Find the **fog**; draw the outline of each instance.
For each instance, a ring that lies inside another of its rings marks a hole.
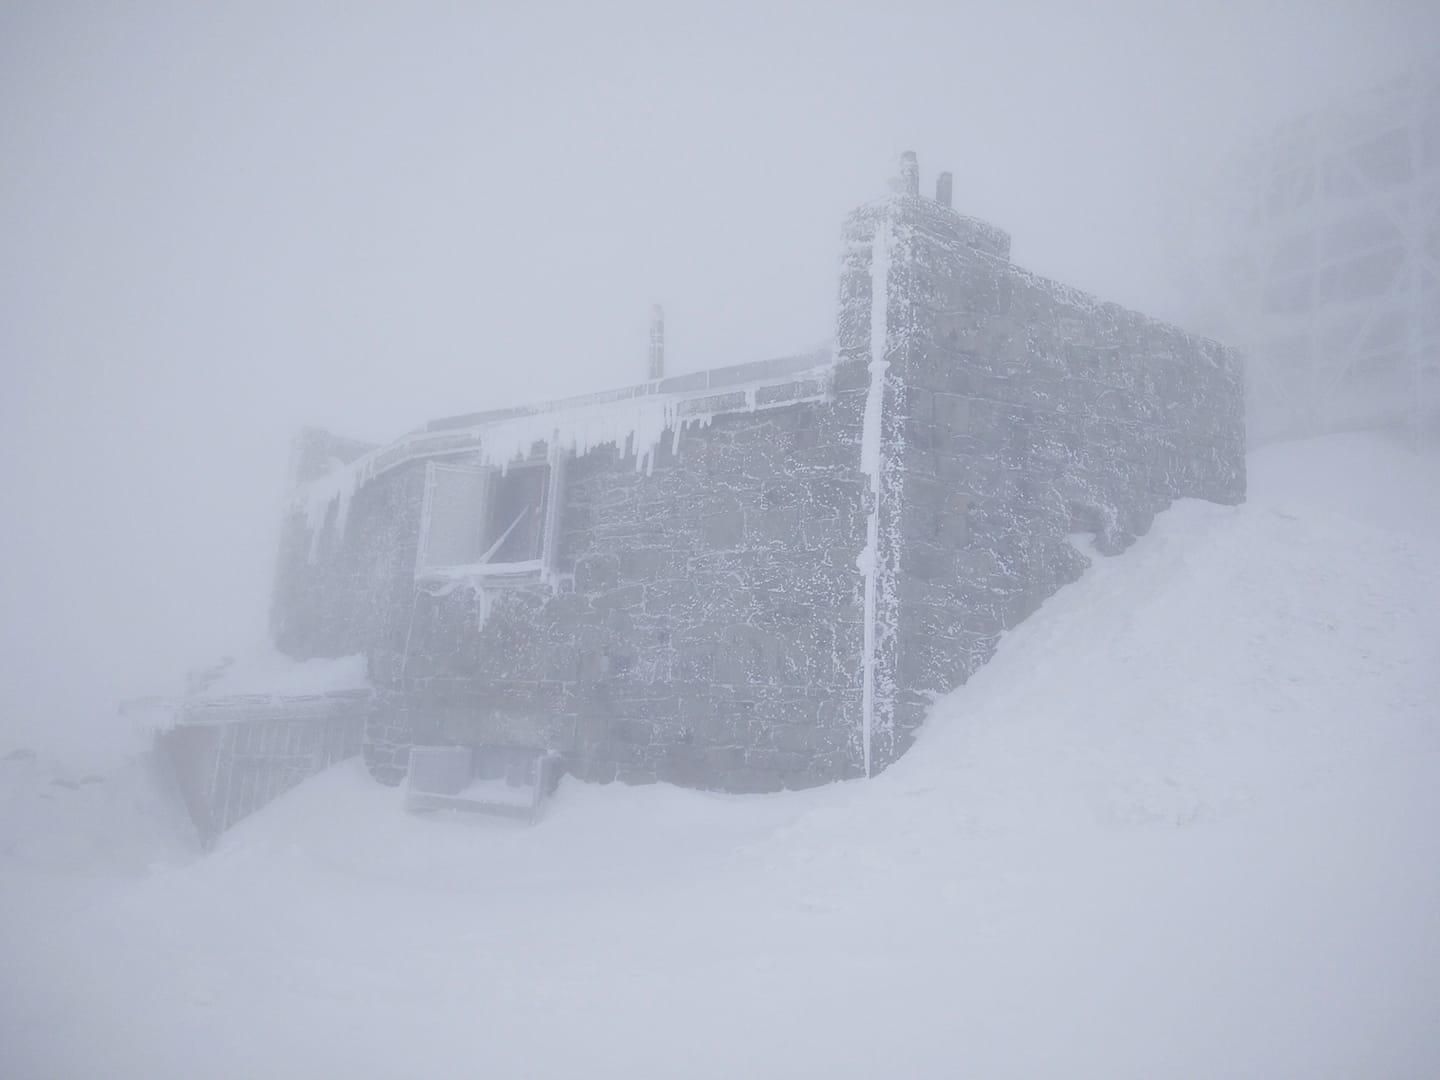
[[[1426,4],[1280,2],[716,5],[149,5],[6,4],[0,15],[0,352],[4,359],[1,602],[5,615],[0,746],[92,747],[125,737],[112,708],[121,695],[170,691],[183,670],[262,637],[290,436],[304,423],[381,440],[441,415],[637,381],[643,371],[648,304],[666,305],[671,372],[784,355],[831,336],[840,220],[850,207],[879,193],[899,151],[918,150],[927,187],[938,168],[956,172],[955,206],[1010,230],[1018,263],[1141,309],[1184,318],[1164,269],[1179,194],[1248,132],[1394,69],[1436,29]]]
[[[1285,164],[1266,201],[1311,222],[1272,290],[1190,256],[1232,250],[1200,209],[1228,157],[1281,123],[1437,56],[1436,2],[1308,0],[742,4],[80,4],[0,3],[0,613],[0,1077],[509,1076],[1440,1076],[1440,723],[1440,445],[1424,441],[1427,251],[1410,131],[1360,134],[1310,172]],[[1341,357],[1340,369],[1260,367],[1290,427],[1265,432],[1236,352],[1082,298],[1006,264],[998,237],[914,197],[882,197],[904,151],[918,152],[922,194],[951,170],[954,208],[1008,231],[1018,266],[1196,330],[1225,306],[1221,286],[1276,318],[1271,351]],[[783,359],[655,393],[486,421],[332,469],[290,502],[291,439],[305,426],[384,443],[433,419],[642,382],[652,303],[666,310],[666,374]],[[215,666],[264,644],[275,577],[278,656]],[[1355,408],[1320,420],[1298,387]],[[1386,288],[1406,313],[1353,313]],[[141,718],[121,700],[181,695]],[[820,364],[842,309],[842,351]]]

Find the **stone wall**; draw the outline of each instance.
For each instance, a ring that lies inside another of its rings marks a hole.
[[[1077,577],[1088,561],[1068,538],[1075,533],[1093,534],[1098,551],[1115,554],[1148,529],[1155,514],[1182,496],[1235,504],[1244,498],[1243,370],[1237,355],[1218,344],[1022,271],[1007,260],[1008,244],[990,228],[920,197],[899,196],[857,211],[848,224],[839,344],[846,355],[870,354],[870,272],[878,232],[888,249],[886,464],[882,509],[894,549],[889,563],[895,662],[892,697],[874,719],[885,762],[904,752],[932,696],[958,686],[993,654],[999,635],[1032,613],[1054,591]]]
[[[415,585],[414,570],[424,483],[423,461],[392,469],[361,487],[350,504],[343,538],[329,527],[311,563],[308,532],[298,514],[286,530],[273,623],[278,647],[295,657],[367,652],[379,703],[367,735],[366,757],[377,778],[398,783],[412,742],[492,742],[563,750],[571,771],[587,779],[672,782],[731,790],[774,790],[858,774],[860,626],[855,560],[865,537],[865,489],[856,464],[863,382],[842,370],[829,400],[722,414],[661,444],[649,473],[611,445],[566,463],[562,488],[556,588],[538,584],[477,591],[462,585],[440,595]]]
[[[414,594],[414,576],[424,490],[424,464],[419,461],[381,474],[359,488],[350,502],[343,531],[338,528],[339,502],[331,504],[317,540],[301,512],[291,513],[282,531],[271,616],[271,636],[280,651],[297,659],[364,654],[383,658],[403,646]]]

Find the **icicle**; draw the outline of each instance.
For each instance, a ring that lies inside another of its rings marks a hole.
[[[527,460],[538,443],[557,453],[581,457],[600,446],[615,445],[624,457],[633,455],[636,471],[652,475],[661,442],[669,432],[672,453],[677,453],[684,429],[710,426],[714,413],[682,414],[682,408],[714,392],[706,389],[684,396],[643,391],[624,398],[554,405],[483,423],[467,430],[444,432],[444,437],[453,440],[458,433],[479,441],[477,446],[457,447],[456,452],[477,452],[481,463],[505,473],[512,466]],[[377,472],[418,456],[428,456],[425,434],[407,437],[412,444],[411,454],[396,454],[396,444],[378,449],[309,483],[294,495],[293,504],[304,516],[309,535],[308,559],[312,564],[318,559],[327,517],[338,499],[335,521],[336,536],[344,536],[351,499]],[[744,387],[746,410],[758,410],[757,384]]]
[[[309,535],[308,560],[312,565],[317,561],[321,542],[330,508],[338,502],[335,519],[335,534],[337,538],[343,538],[348,520],[349,509],[352,498],[369,475],[369,459],[363,458],[347,465],[341,466],[310,483],[296,499],[304,514]]]
[[[652,473],[657,448],[667,431],[674,431],[674,445],[678,445],[678,402],[669,396],[641,395],[623,400],[584,405],[510,417],[487,424],[480,429],[482,462],[501,469],[528,457],[536,443],[555,444],[558,450],[581,456],[603,445],[614,445],[627,455],[634,454],[636,471]]]

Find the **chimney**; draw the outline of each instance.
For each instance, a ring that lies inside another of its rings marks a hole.
[[[952,208],[952,193],[953,179],[951,171],[944,171],[937,176],[935,200],[946,208]]]
[[[901,156],[898,175],[891,182],[892,190],[897,194],[919,196],[919,175],[917,154],[913,151],[906,151]]]
[[[664,377],[664,318],[662,306],[656,303],[651,309],[649,349],[648,360],[648,379],[658,380]]]

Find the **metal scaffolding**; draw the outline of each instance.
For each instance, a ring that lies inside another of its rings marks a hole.
[[[1258,441],[1404,422],[1417,434],[1440,421],[1440,64],[1417,68],[1363,94],[1296,119],[1227,162],[1213,199],[1192,224],[1192,285],[1202,291],[1207,331],[1242,346],[1248,355],[1251,436]]]

